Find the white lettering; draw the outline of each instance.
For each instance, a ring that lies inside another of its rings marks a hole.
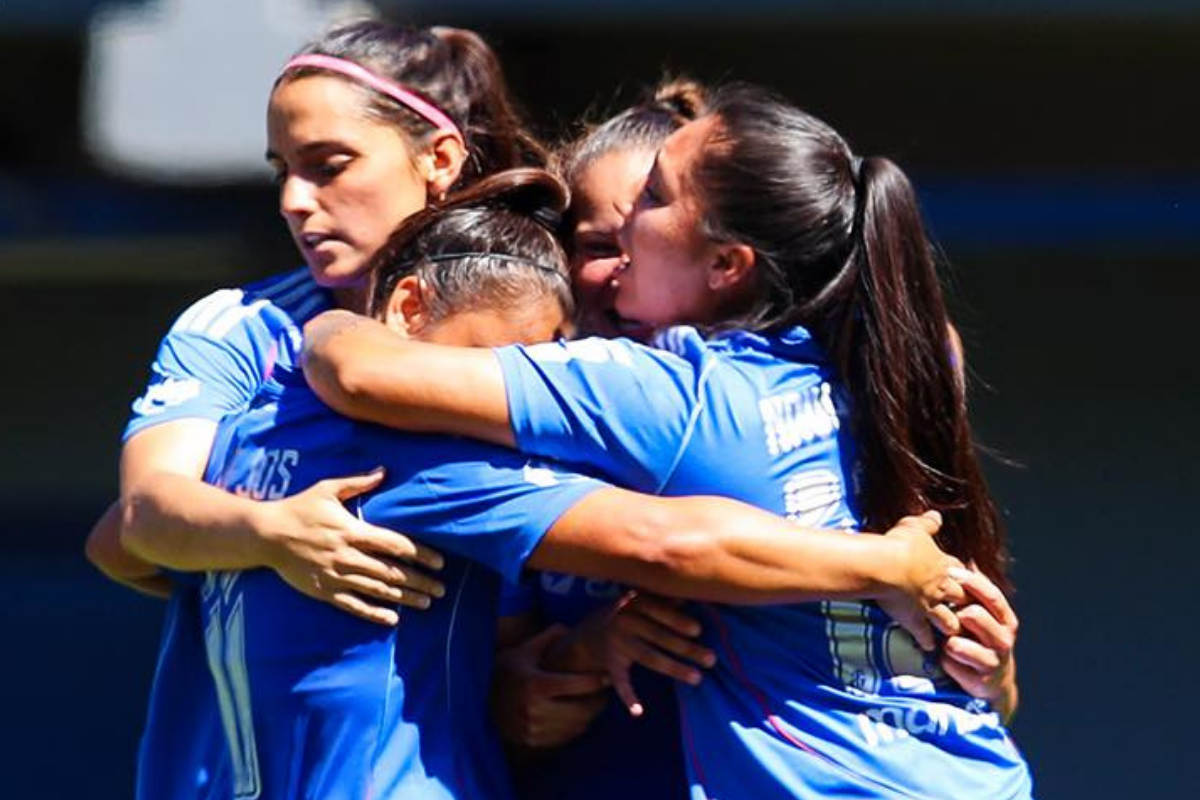
[[[258,500],[276,500],[287,496],[293,476],[292,470],[298,467],[299,457],[298,451],[290,449],[281,450],[271,449],[257,454],[251,465],[246,480],[231,489],[236,494]]]
[[[775,456],[788,453],[817,439],[828,437],[838,430],[840,424],[832,395],[832,388],[829,383],[824,382],[803,392],[789,392],[761,399],[759,405],[763,422],[767,449],[770,455]]]
[[[871,748],[902,740],[910,736],[921,736],[927,739],[931,737],[964,736],[982,728],[999,728],[1001,724],[998,714],[991,712],[981,712],[946,704],[930,704],[920,707],[880,707],[872,708],[857,716],[857,723],[866,745]]]

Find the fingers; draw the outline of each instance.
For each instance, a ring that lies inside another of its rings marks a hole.
[[[945,603],[940,603],[927,610],[926,616],[930,623],[944,636],[952,636],[958,634],[961,626],[954,611]]]
[[[976,570],[963,570],[961,574],[953,575],[974,600],[979,602],[1000,625],[1011,629],[1014,635],[1018,626],[1018,619],[1010,603],[1001,590],[989,579],[982,573]]]
[[[943,521],[940,512],[933,510],[929,510],[920,515],[912,515],[901,518],[893,528],[906,527],[934,536],[940,531]]]
[[[380,484],[384,477],[384,471],[381,466],[368,473],[342,478],[325,480],[320,482],[326,489],[340,500],[344,501],[372,490]]]
[[[399,620],[399,615],[397,611],[372,605],[350,592],[337,592],[329,600],[334,606],[371,622],[387,626],[395,626]]]
[[[630,715],[634,717],[640,717],[644,712],[644,708],[632,684],[631,673],[632,661],[624,656],[616,656],[610,660],[609,669],[609,675],[612,686],[620,701],[625,707]]]
[[[574,698],[601,693],[610,686],[610,678],[605,673],[574,673],[542,672],[531,681],[534,689],[542,695],[557,698]]]
[[[427,596],[405,591],[381,581],[362,575],[355,574],[336,577],[338,585],[337,591],[350,591],[364,600],[371,601],[377,600],[390,605],[402,605],[419,609],[427,609],[431,601]]]
[[[674,631],[659,624],[657,620],[635,615],[630,615],[616,622],[612,636],[627,639],[634,638],[670,656],[688,661],[706,667],[712,667],[716,659],[713,652],[692,639],[677,635]],[[699,634],[699,624],[689,618],[684,618],[694,625],[695,636]]]
[[[945,652],[939,660],[940,668],[965,691],[973,697],[980,697],[987,699],[987,687],[979,674],[969,667],[953,659]]]
[[[398,532],[372,525],[356,518],[354,545],[362,549],[369,550],[401,560],[437,570],[444,566],[444,559],[440,553],[417,542]]]
[[[994,617],[982,605],[972,604],[958,610],[958,616],[964,631],[975,637],[984,646],[1000,651],[1005,655],[1011,652],[1015,646],[1016,632],[1015,626],[1006,626]]]
[[[411,568],[407,568],[374,558],[356,550],[344,552],[337,567],[339,578],[345,579],[357,575],[372,579],[397,590],[404,589],[406,595],[429,598],[436,598],[444,596],[445,589],[441,583]]]
[[[640,638],[632,637],[622,637],[615,642],[614,646],[621,655],[652,670],[679,681],[695,686],[701,682],[702,676],[698,669],[661,651]]]
[[[685,637],[698,637],[701,632],[701,626],[699,622],[679,609],[674,601],[642,593],[634,595],[630,593],[628,601],[624,598],[617,608],[622,613],[631,615],[636,614],[649,619],[666,629]]]
[[[969,638],[958,636],[947,638],[943,646],[946,657],[977,672],[984,673],[989,673],[1000,668],[1002,664],[1002,658],[995,650]]]

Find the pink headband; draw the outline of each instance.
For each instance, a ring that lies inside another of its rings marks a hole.
[[[283,67],[283,72],[304,67],[310,67],[324,69],[350,77],[397,101],[423,118],[440,130],[450,131],[463,140],[462,134],[457,125],[443,111],[392,80],[379,76],[356,63],[342,58],[319,54],[307,54],[294,57]]]

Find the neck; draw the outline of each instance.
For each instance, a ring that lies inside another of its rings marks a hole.
[[[366,313],[368,296],[368,283],[365,281],[351,286],[333,288],[332,292],[338,308],[361,314]]]

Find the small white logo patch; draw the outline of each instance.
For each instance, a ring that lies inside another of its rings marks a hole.
[[[136,413],[147,416],[158,414],[171,407],[178,405],[199,395],[201,388],[200,382],[194,378],[179,379],[168,377],[153,385],[146,391],[145,395],[134,402],[133,409]]]

